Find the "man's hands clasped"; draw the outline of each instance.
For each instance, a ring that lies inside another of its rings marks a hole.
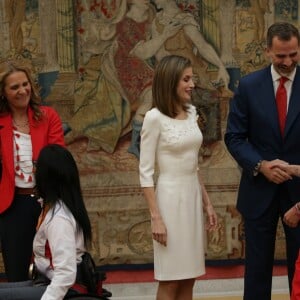
[[[277,184],[280,184],[288,180],[292,179],[293,174],[294,175],[292,171],[293,171],[290,167],[291,165],[284,161],[283,160],[275,159],[276,160],[269,161],[263,160],[261,164],[261,166],[259,172],[263,174],[268,180]]]
[[[294,176],[300,177],[300,165],[293,165],[286,162],[282,160],[277,159],[272,161],[263,161],[261,166],[260,171],[269,181],[279,184],[291,179]],[[290,227],[294,227],[298,226],[300,219],[300,207],[299,203],[289,209],[284,215],[283,221]]]

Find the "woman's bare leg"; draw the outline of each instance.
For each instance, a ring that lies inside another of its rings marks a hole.
[[[179,286],[179,281],[160,281],[158,287],[156,300],[176,300]]]
[[[179,281],[179,285],[176,297],[175,299],[178,300],[192,300],[193,298],[193,289],[195,281],[195,279],[193,278],[191,279],[181,280]]]

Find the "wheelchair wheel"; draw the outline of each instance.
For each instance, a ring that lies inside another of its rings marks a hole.
[[[75,295],[67,298],[63,298],[66,299],[82,300],[108,300],[110,299],[102,296],[97,296],[81,295]]]
[[[74,299],[77,300],[110,300],[110,297],[112,297],[112,293],[109,291],[103,288],[102,291],[102,296],[90,293],[88,294],[80,294],[68,293],[64,298],[64,300]]]

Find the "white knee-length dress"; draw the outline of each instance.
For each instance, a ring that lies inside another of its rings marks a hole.
[[[163,114],[156,108],[151,109],[145,116],[141,133],[140,178],[141,187],[154,187],[154,168],[158,166],[159,174],[156,185],[156,197],[160,212],[167,229],[167,247],[164,246],[153,240],[154,254],[154,274],[156,280],[178,280],[198,277],[205,273],[204,242],[204,234],[202,200],[201,188],[198,177],[198,154],[203,138],[197,123],[197,116],[195,107],[190,105],[187,119],[183,120],[173,119]]]

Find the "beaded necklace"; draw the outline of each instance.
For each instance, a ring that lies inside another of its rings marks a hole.
[[[25,128],[29,125],[29,124],[28,120],[22,123],[18,123],[13,119],[14,130],[15,128],[17,131],[16,127]]]

